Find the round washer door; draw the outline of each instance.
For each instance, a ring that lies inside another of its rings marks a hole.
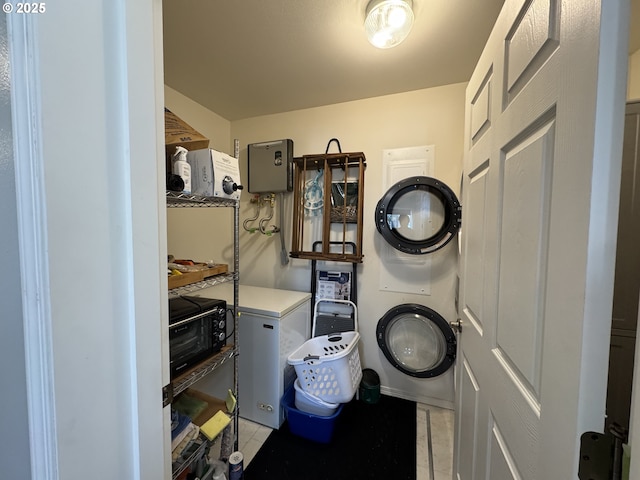
[[[397,369],[408,375],[421,378],[430,378],[443,374],[453,365],[456,357],[456,335],[446,320],[435,311],[425,306],[416,304],[403,304],[390,309],[379,321],[377,325],[377,340],[380,348],[389,362]]]
[[[377,230],[389,244],[398,250],[410,254],[425,254],[433,252],[443,247],[452,240],[460,228],[461,220],[461,209],[459,201],[452,190],[445,184],[431,177],[418,176],[404,179],[390,188],[376,206],[375,221]]]

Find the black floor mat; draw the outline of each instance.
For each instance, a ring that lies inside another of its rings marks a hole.
[[[416,480],[416,404],[412,401],[382,395],[379,402],[372,405],[355,400],[345,405],[342,412],[335,421],[334,436],[329,444],[319,443],[292,435],[286,421],[279,430],[273,431],[244,472],[244,480],[350,480],[369,479],[392,480]]]

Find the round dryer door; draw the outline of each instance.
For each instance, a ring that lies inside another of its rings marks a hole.
[[[453,365],[456,355],[456,335],[446,320],[433,310],[419,304],[404,304],[395,307],[388,311],[379,321],[377,327],[377,338],[378,344],[388,361],[396,368],[404,373],[414,377],[429,378],[443,374]]]
[[[409,254],[424,254],[434,252],[449,243],[459,230],[461,221],[461,208],[457,197],[447,185],[431,177],[417,176],[402,180],[390,188],[376,206],[375,220],[377,230],[390,245],[402,252]]]

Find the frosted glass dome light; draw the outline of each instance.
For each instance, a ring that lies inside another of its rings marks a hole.
[[[409,33],[413,25],[414,17],[411,0],[371,0],[367,6],[365,22],[365,29],[369,42],[376,47],[382,49],[394,47],[403,41]]]

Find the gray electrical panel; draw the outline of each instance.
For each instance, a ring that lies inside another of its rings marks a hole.
[[[248,144],[248,191],[252,193],[273,193],[289,191],[293,191],[293,142],[290,138],[272,141],[252,144]]]

